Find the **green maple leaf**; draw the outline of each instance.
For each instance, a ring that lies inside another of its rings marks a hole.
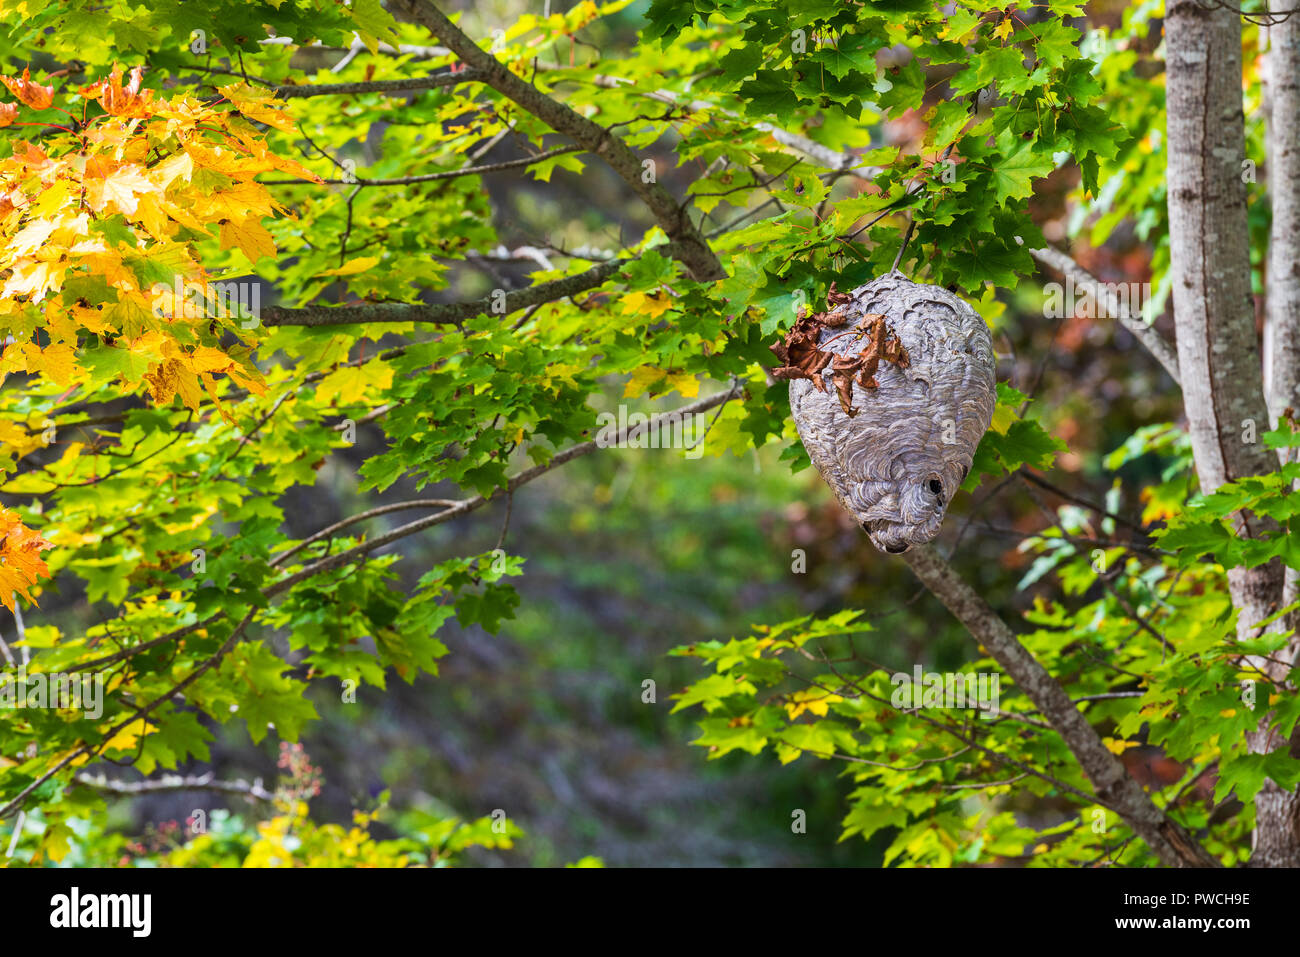
[[[222,664],[222,675],[229,680],[238,706],[238,715],[246,721],[251,740],[257,744],[272,727],[283,740],[296,741],[302,728],[306,723],[319,717],[313,704],[305,695],[307,684],[284,675],[289,666],[261,643],[242,643],[229,655]]]
[[[928,142],[937,147],[945,146],[955,139],[971,117],[965,100],[944,100],[936,106],[929,120],[929,131]]]
[[[737,91],[738,95],[747,101],[746,112],[752,115],[778,115],[787,114],[798,107],[798,99],[792,88],[792,77],[789,71],[759,70],[753,79],[742,84]]]
[[[1014,43],[1031,42],[1037,61],[1052,69],[1059,69],[1069,60],[1078,59],[1077,41],[1081,35],[1080,31],[1069,25],[1063,20],[1049,19],[1043,23],[1034,25],[1032,29],[1018,30],[1011,39]]]
[[[723,72],[716,80],[718,86],[733,86],[736,82],[753,75],[762,65],[765,59],[765,51],[762,44],[753,42],[745,42],[729,52],[718,61],[718,66]]]
[[[397,22],[383,7],[379,0],[352,0],[349,10],[358,28],[358,34],[372,53],[377,52],[377,44],[381,41],[394,46],[398,45]]]
[[[1056,164],[1051,154],[1040,149],[1034,139],[1017,139],[1003,134],[998,135],[998,144],[1003,156],[994,160],[992,176],[995,188],[995,201],[1000,204],[1012,199],[1028,197],[1032,192],[1032,180],[1049,175],[1055,169]]]
[[[1116,156],[1121,146],[1132,138],[1127,133],[1120,131],[1103,110],[1095,106],[1077,107],[1057,114],[1057,130],[1070,138],[1076,156],[1092,155],[1105,159],[1111,159]]]
[[[950,251],[943,265],[957,277],[960,285],[967,289],[979,290],[986,280],[998,286],[1013,287],[1017,284],[1017,276],[1032,269],[1032,259],[1023,248],[1008,245],[996,237],[979,243],[972,248],[958,248]]]
[[[877,104],[883,110],[896,117],[909,109],[919,108],[923,101],[926,83],[924,72],[915,58],[901,66],[891,68],[876,84],[875,88],[878,94]]]
[[[852,72],[856,72],[870,75],[875,73],[875,52],[881,47],[881,40],[873,36],[849,34],[840,37],[836,45],[824,47],[815,52],[810,59],[821,64],[839,80]]]
[[[995,444],[995,448],[1010,472],[1024,464],[1045,470],[1051,466],[1058,452],[1068,450],[1064,442],[1049,435],[1037,422],[1022,419],[1014,422]]]

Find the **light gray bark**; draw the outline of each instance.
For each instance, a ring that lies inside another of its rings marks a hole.
[[[1270,26],[1266,70],[1269,103],[1266,161],[1268,188],[1272,209],[1265,289],[1266,301],[1263,352],[1264,390],[1273,424],[1289,410],[1300,410],[1300,16],[1292,16]],[[1251,864],[1257,866],[1300,866],[1300,793],[1288,792],[1269,779],[1255,799],[1257,823]],[[1256,662],[1273,680],[1281,682],[1287,670],[1283,662],[1292,661],[1300,649],[1300,638],[1293,637],[1287,648],[1270,659]],[[1281,602],[1285,607],[1300,599],[1300,572],[1286,568]],[[1252,750],[1261,754],[1289,743],[1267,736],[1267,721],[1249,739]],[[1300,630],[1300,613],[1291,613],[1277,627]],[[1278,456],[1285,464],[1293,450],[1281,449]],[[1297,740],[1294,735],[1290,746],[1295,754]]]
[[[1167,103],[1167,187],[1176,336],[1185,407],[1200,485],[1207,494],[1231,480],[1272,471],[1277,462],[1257,438],[1268,420],[1251,295],[1245,182],[1242,177],[1244,126],[1241,89],[1241,20],[1235,11],[1190,0],[1170,0],[1165,23]],[[1276,562],[1253,569],[1230,569],[1229,586],[1238,614],[1238,636],[1254,636],[1258,623],[1276,609],[1282,593],[1282,567]],[[1266,786],[1257,800],[1256,848],[1253,863],[1267,867],[1298,863],[1300,851],[1291,825],[1279,811],[1279,794]],[[1258,517],[1237,514],[1236,533],[1253,538],[1267,527]],[[1268,750],[1266,735],[1249,735],[1252,750]]]
[[[1266,310],[1264,345],[1268,406],[1274,421],[1289,407],[1300,412],[1300,16],[1291,16],[1270,28],[1267,68],[1271,106],[1267,134],[1267,181],[1272,210],[1272,222],[1267,259]]]
[[[1267,172],[1272,215],[1267,264],[1264,366],[1266,395],[1274,424],[1289,409],[1300,415],[1300,16],[1292,16],[1270,28],[1270,43],[1267,59],[1271,108],[1267,141]],[[1288,567],[1282,603],[1288,606],[1300,599],[1300,573]],[[1285,624],[1300,632],[1300,613],[1291,614]],[[1278,451],[1283,463],[1298,453],[1285,449]]]
[[[1267,421],[1251,301],[1245,183],[1241,179],[1244,139],[1241,91],[1240,21],[1236,15],[1225,10],[1204,8],[1195,0],[1173,0],[1166,23],[1168,138],[1168,203],[1171,239],[1171,262],[1178,351],[1186,410],[1202,489],[1208,493],[1232,478],[1269,471],[1273,465],[1262,443],[1242,441],[1247,421],[1258,431]]]

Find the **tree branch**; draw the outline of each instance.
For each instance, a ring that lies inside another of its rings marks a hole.
[[[856,166],[856,157],[848,153],[841,153],[800,134],[780,128],[765,122],[755,122],[753,127],[768,133],[776,140],[824,166],[869,183],[882,168]],[[693,112],[714,112],[721,113],[730,119],[737,120],[741,118],[711,102],[698,100],[683,102],[676,94],[665,90],[646,91],[636,90],[637,95],[676,107],[681,106]],[[591,82],[599,88],[617,89],[635,85],[629,78],[602,75],[598,74],[591,78]]]
[[[473,42],[439,10],[424,0],[393,0],[391,7],[427,28],[470,68],[480,71],[485,82],[519,106],[556,130],[571,137],[588,151],[603,158],[628,184],[646,204],[665,233],[676,242],[676,256],[700,282],[726,278],[726,273],[716,255],[687,215],[685,204],[679,204],[668,191],[652,177],[647,183],[642,162],[623,141],[604,128],[548,96],[510,71],[509,67]]]
[[[1136,834],[1142,837],[1166,866],[1218,867],[1218,863],[1181,826],[1161,812],[1118,760],[1104,746],[1097,733],[1055,679],[1039,663],[989,605],[938,554],[930,545],[906,551],[902,557],[923,584],[956,616],[983,648],[1001,665],[1063,739],[1093,785],[1099,800],[1119,813]]]
[[[28,796],[78,758],[92,756],[121,731],[135,722],[144,718],[165,701],[180,693],[218,664],[240,639],[245,629],[252,620],[257,609],[252,609],[242,619],[216,653],[197,666],[183,679],[145,705],[136,709],[125,719],[115,725],[102,735],[102,740],[96,745],[85,744],[69,753],[25,787],[13,798],[0,808],[0,819],[7,816],[20,808]]]
[[[1157,330],[1132,313],[1113,291],[1108,289],[1073,259],[1064,253],[1050,247],[1027,250],[1035,259],[1066,277],[1072,277],[1076,285],[1085,286],[1096,290],[1097,301],[1111,317],[1119,321],[1160,364],[1176,384],[1181,384],[1176,350]]]
[[[1063,252],[1049,247],[1028,250],[1034,258],[1067,276],[1072,275],[1077,284],[1090,283],[1099,291],[1099,298],[1109,314],[1127,328],[1161,365],[1175,382],[1179,382],[1176,352],[1160,333],[1132,313],[1113,292],[1109,292],[1077,262]],[[869,183],[880,170],[855,165],[856,157],[849,153],[841,153],[799,134],[760,121],[755,127],[770,133],[777,141],[825,167]],[[734,119],[733,115],[706,101],[691,101],[684,103],[671,91],[658,90],[639,93],[648,98],[674,106],[683,106],[695,112],[721,112]],[[598,75],[591,81],[599,87],[616,89],[633,83],[626,78]]]
[[[324,558],[266,587],[262,592],[268,599],[282,593],[301,581],[336,567],[400,539],[479,509],[497,497],[495,492],[490,496],[477,495],[472,498],[451,502],[447,507],[431,516],[407,524],[338,554]],[[636,436],[659,428],[662,423],[721,406],[744,392],[738,380],[727,390],[651,418],[646,423],[626,428],[604,445],[617,446]],[[91,661],[69,666],[65,670],[72,673],[106,667],[212,625],[225,616],[219,612],[205,619],[191,623],[160,636]],[[509,479],[505,492],[510,493],[553,469],[601,448],[603,444],[592,440],[571,447],[555,455],[548,461],[519,473]],[[406,508],[424,507],[427,501],[419,503],[401,503],[360,513],[313,534],[307,541],[317,540],[333,531],[381,513]],[[275,558],[273,564],[278,564],[305,545],[306,541]]]
[[[191,790],[202,790],[241,795],[253,800],[272,802],[275,796],[263,786],[260,779],[250,782],[239,780],[216,780],[211,773],[195,776],[166,775],[158,779],[130,782],[110,779],[103,775],[94,776],[83,772],[74,777],[76,783],[104,792],[121,795],[130,795]]]
[[[457,324],[481,314],[507,315],[528,307],[554,301],[599,287],[637,257],[631,257],[603,262],[579,274],[529,286],[525,288],[466,302],[437,304],[407,303],[362,303],[345,306],[314,305],[301,308],[268,307],[262,310],[261,320],[265,326],[309,326],[313,327],[354,324],[403,323]],[[671,255],[673,243],[653,248]]]
[[[395,47],[385,42],[378,42],[377,47],[378,52],[390,56],[402,56],[417,60],[438,59],[450,56],[452,51],[445,47],[437,46],[401,44]],[[298,46],[302,52],[333,54],[341,53],[351,56],[366,50],[365,44],[357,38],[348,48],[325,46],[318,43],[302,44],[290,37],[272,37],[259,40],[259,45],[278,46]]]
[[[461,501],[433,515],[407,524],[336,554],[325,557],[263,589],[268,598],[281,593],[301,581],[345,564],[407,536],[477,510],[503,493],[510,493],[559,466],[604,447],[621,445],[644,432],[651,432],[659,428],[664,421],[672,421],[683,416],[706,411],[729,401],[744,391],[737,381],[730,389],[651,418],[645,423],[627,428],[605,443],[592,440],[572,446],[558,453],[548,461],[525,470],[510,478],[505,488],[496,490],[489,496],[478,495]]]
[[[363,187],[376,186],[408,185],[497,172],[532,165],[555,156],[582,151],[582,146],[571,145],[514,160],[476,166],[468,166],[457,169],[395,178],[371,179],[356,176],[352,179],[328,179],[319,182],[325,185],[355,185]],[[307,184],[317,185],[317,181],[299,178],[258,181],[263,185],[284,185]]]
[[[283,99],[301,98],[328,95],[413,92],[454,86],[463,83],[480,81],[484,78],[479,71],[466,69],[453,73],[443,73],[426,76],[382,81],[367,81],[333,84],[308,84],[274,86],[277,96]]]
[[[421,499],[394,503],[376,507],[341,520],[312,534],[295,545],[271,559],[269,566],[274,567],[281,565],[290,557],[315,542],[328,537],[352,525],[377,517],[399,511],[431,508],[452,509],[465,505],[465,500],[435,499]]]
[[[1113,292],[1107,293],[1104,287],[1081,266],[1065,253],[1049,248],[1028,249],[1034,258],[1066,275],[1073,275],[1076,283],[1092,283],[1097,290],[1108,313],[1128,329],[1162,366],[1175,382],[1180,382],[1175,349],[1153,328],[1131,313]],[[801,135],[764,123],[755,123],[756,127],[770,133],[777,141],[825,167],[870,183],[879,170],[855,165],[856,157],[849,153],[841,153]],[[713,104],[703,101],[691,101],[685,104],[674,94],[668,91],[658,90],[639,94],[673,106],[685,105],[690,110],[699,112],[716,111],[735,117]],[[598,75],[592,80],[597,86],[614,89],[630,84],[630,79]]]

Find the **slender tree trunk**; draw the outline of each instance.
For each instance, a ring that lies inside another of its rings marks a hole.
[[[1269,410],[1274,421],[1290,408],[1300,413],[1300,16],[1294,15],[1270,27],[1267,71],[1270,106],[1267,142],[1267,179],[1272,211],[1266,289],[1267,302],[1264,338],[1265,374]]]
[[[1270,104],[1266,163],[1272,218],[1267,259],[1264,364],[1265,394],[1273,424],[1289,411],[1300,411],[1300,16],[1291,16],[1270,27],[1266,71]],[[1256,799],[1257,826],[1252,864],[1259,866],[1300,866],[1300,796],[1268,781]],[[1286,607],[1300,599],[1300,572],[1286,568],[1281,602]],[[1268,737],[1266,726],[1251,737],[1252,750],[1262,753],[1288,744]],[[1284,681],[1287,668],[1275,659],[1260,664],[1274,681]],[[1273,656],[1283,662],[1293,661],[1300,650],[1300,637],[1293,637],[1287,648]],[[1300,630],[1300,612],[1292,612],[1278,626]],[[1289,743],[1293,755],[1300,750],[1300,732]],[[1281,449],[1278,456],[1285,465],[1293,450]]]
[[[1176,336],[1185,407],[1201,489],[1208,493],[1231,480],[1272,471],[1277,462],[1257,438],[1268,420],[1251,295],[1244,161],[1244,121],[1241,90],[1241,20],[1232,9],[1201,4],[1198,0],[1170,0],[1165,25],[1167,72],[1167,187]],[[1285,807],[1287,796],[1267,785],[1256,799],[1257,822],[1253,865],[1279,866],[1300,864],[1300,842]],[[1251,637],[1281,599],[1283,574],[1279,562],[1251,569],[1230,569],[1229,586],[1237,611],[1239,637]],[[1239,514],[1235,520],[1239,536],[1253,538],[1267,527],[1261,518]],[[1249,735],[1252,751],[1266,751],[1277,744],[1264,734]]]
[[[1293,415],[1300,415],[1300,16],[1292,16],[1270,28],[1270,46],[1267,59],[1268,89],[1271,104],[1267,142],[1267,172],[1272,211],[1266,287],[1266,314],[1264,334],[1264,370],[1267,402],[1274,425],[1290,409]],[[1287,606],[1300,600],[1300,572],[1288,567],[1282,603]],[[1300,611],[1289,615],[1284,624],[1300,632]],[[1278,452],[1283,464],[1297,455],[1296,450],[1283,449]]]

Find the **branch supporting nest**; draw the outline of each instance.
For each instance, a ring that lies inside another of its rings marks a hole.
[[[901,556],[918,578],[966,628],[986,652],[998,662],[1062,738],[1093,785],[1097,801],[1118,814],[1144,840],[1167,867],[1216,867],[1220,864],[1179,825],[1156,807],[1137,781],[1129,775],[1121,763],[1106,748],[1097,733],[1057,681],[1040,664],[992,608],[930,545],[914,548]]]

